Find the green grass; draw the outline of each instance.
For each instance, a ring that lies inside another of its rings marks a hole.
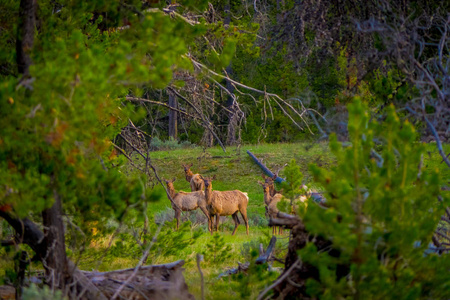
[[[296,160],[305,176],[305,184],[312,181],[309,175],[308,166],[311,162],[323,166],[329,166],[333,160],[326,143],[313,144],[301,143],[295,144],[272,144],[243,146],[239,149],[232,147],[228,148],[226,154],[218,147],[204,150],[200,147],[191,149],[183,149],[168,151],[151,152],[152,163],[161,177],[166,179],[177,178],[174,184],[176,190],[190,191],[189,183],[185,179],[182,164],[193,163],[192,171],[207,176],[216,175],[216,179],[213,183],[213,190],[240,190],[249,194],[248,214],[250,218],[255,215],[264,215],[263,198],[262,188],[258,185],[258,180],[262,180],[262,171],[245,151],[249,150],[256,156],[270,169],[274,171],[292,159]],[[170,207],[170,203],[166,201],[166,205],[158,203],[154,205],[154,213],[166,207]],[[138,163],[143,164],[139,157],[135,157]],[[155,187],[158,190],[162,191],[162,187]]]
[[[230,147],[225,154],[220,147],[207,149],[197,148],[166,151],[158,151],[150,153],[151,160],[160,177],[166,179],[177,178],[174,184],[176,190],[190,191],[189,183],[185,179],[182,164],[194,163],[191,170],[204,176],[216,176],[213,186],[213,190],[240,190],[249,194],[248,216],[250,221],[250,233],[248,237],[245,232],[245,226],[240,225],[235,236],[231,236],[233,225],[231,217],[223,218],[227,220],[221,228],[221,235],[225,238],[225,243],[231,246],[232,257],[220,264],[202,263],[202,269],[204,273],[207,290],[206,294],[207,298],[228,298],[234,293],[233,288],[237,283],[229,278],[221,279],[217,278],[219,274],[225,271],[227,267],[237,267],[239,261],[243,263],[250,260],[249,249],[257,249],[260,243],[267,247],[271,234],[271,228],[267,227],[262,189],[258,182],[262,180],[262,170],[247,153],[248,149],[259,158],[270,170],[275,171],[292,159],[296,160],[304,175],[304,180],[306,184],[314,186],[308,171],[308,164],[313,163],[326,167],[330,166],[334,160],[328,149],[327,143],[310,144],[306,143],[294,144],[271,144],[242,146],[241,148]],[[207,231],[206,224],[200,228],[204,233],[195,243],[181,251],[175,256],[160,257],[151,263],[164,263],[181,259],[186,261],[185,270],[185,277],[190,290],[198,299],[200,295],[200,279],[195,260],[197,253],[207,252],[206,245],[211,239],[211,235]],[[173,211],[162,187],[156,185],[155,191],[162,194],[162,200],[150,203],[149,210],[151,214],[166,213],[173,218]],[[288,231],[284,235],[277,244],[276,256],[281,258],[286,255],[288,239]],[[137,156],[133,156],[136,164],[144,165],[143,160]],[[123,265],[130,268],[135,262],[130,261],[130,265]],[[276,278],[277,274],[267,276],[272,276]],[[282,265],[274,264],[280,268]],[[284,176],[282,171],[279,176]]]

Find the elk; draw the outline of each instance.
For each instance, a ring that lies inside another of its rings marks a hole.
[[[165,180],[167,187],[168,196],[170,196],[169,199],[172,198],[171,205],[175,212],[175,217],[177,221],[176,227],[177,231],[179,227],[179,222],[181,211],[191,211],[200,208],[207,218],[208,222],[209,230],[211,230],[210,225],[210,217],[209,213],[207,209],[207,205],[204,191],[188,192],[180,191],[176,193],[173,183],[176,179],[175,177],[171,180]]]
[[[279,192],[274,190],[272,177],[267,177],[266,183],[258,182],[263,188],[264,194],[264,202],[266,206],[266,210],[267,216],[271,219],[276,218],[279,211],[277,207],[278,202],[283,201],[283,195]],[[309,197],[305,195],[299,195],[294,201],[294,213],[296,210],[296,203],[301,202],[305,203]],[[276,235],[276,229],[274,225],[272,232],[272,234]],[[282,228],[280,225],[278,232],[278,234],[282,234]],[[273,195],[271,195],[271,191],[275,191]],[[306,186],[302,185],[302,188],[306,188]],[[275,174],[274,178],[277,176]]]
[[[264,202],[266,206],[266,212],[267,216],[271,219],[276,218],[279,211],[277,207],[277,204],[283,197],[281,193],[275,193],[271,196],[271,191],[274,191],[273,182],[269,183],[266,181],[265,183],[257,182],[263,187],[264,195]],[[277,231],[275,226],[273,226],[272,229],[272,235],[276,235]],[[282,227],[278,225],[278,234],[282,234],[283,232]],[[267,177],[267,179],[272,179],[271,177]]]
[[[203,178],[205,189],[205,197],[210,217],[211,235],[213,232],[214,227],[213,222],[213,216],[216,216],[216,231],[219,228],[220,216],[227,216],[232,215],[235,225],[232,235],[234,235],[240,223],[237,214],[239,212],[244,220],[246,227],[247,236],[249,233],[249,228],[247,214],[247,208],[249,199],[247,193],[244,193],[238,190],[228,191],[212,191],[212,181],[215,180],[215,176],[212,178]]]
[[[269,188],[269,190],[270,196],[274,196],[277,193],[281,193],[281,191],[276,191],[275,188],[274,183],[277,177],[278,177],[278,173],[273,176],[274,177],[267,176],[266,177],[264,173],[261,175],[265,182],[265,184],[268,184]]]
[[[191,192],[198,191],[203,191],[204,189],[204,183],[202,179],[200,174],[195,174],[189,169],[191,168],[193,164],[192,163],[185,165],[186,164],[182,164],[182,165],[184,169],[186,181],[190,182]]]

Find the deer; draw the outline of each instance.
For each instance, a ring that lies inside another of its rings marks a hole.
[[[228,191],[212,191],[212,181],[215,180],[215,176],[211,178],[200,177],[203,179],[205,188],[205,198],[210,216],[211,230],[211,235],[214,231],[213,218],[215,215],[216,219],[216,230],[218,231],[220,219],[220,216],[227,216],[232,215],[235,225],[232,235],[234,235],[240,223],[237,214],[239,211],[245,223],[247,236],[249,233],[249,228],[247,214],[247,208],[249,199],[247,194],[238,190]]]
[[[182,165],[184,169],[186,181],[190,182],[191,192],[198,191],[203,191],[204,189],[204,183],[202,179],[200,174],[195,174],[189,169],[191,168],[193,164],[192,163],[185,165],[186,164],[182,164]]]
[[[163,180],[166,182],[169,199],[172,198],[171,205],[175,212],[175,217],[173,217],[177,220],[176,227],[177,231],[179,227],[179,222],[181,211],[191,211],[200,208],[207,218],[208,220],[208,229],[211,230],[210,223],[210,215],[208,211],[205,196],[205,192],[203,191],[188,192],[180,191],[176,193],[173,183],[176,179],[175,177],[171,180]]]

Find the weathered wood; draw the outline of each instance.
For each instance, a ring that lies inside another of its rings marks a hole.
[[[286,219],[281,219],[275,218],[269,220],[269,226],[283,226],[283,227],[291,229],[292,228],[299,223],[298,221]]]
[[[177,112],[178,111],[174,110],[178,108],[178,105],[176,97],[173,93],[169,92],[169,106],[174,109],[169,109],[169,137],[172,137],[175,141],[177,138]]]
[[[250,263],[248,262],[242,264],[238,262],[238,267],[234,268],[231,268],[220,274],[219,273],[218,279],[220,279],[222,277],[228,276],[233,274],[237,274],[241,272],[246,272],[248,269],[250,265]]]
[[[278,212],[277,217],[280,218],[292,220],[299,221],[301,220],[299,219],[298,216],[293,215],[281,212]]]
[[[190,294],[182,273],[184,263],[183,259],[175,262],[167,264],[159,265],[142,266],[138,271],[136,275],[131,282],[124,286],[119,295],[119,298],[144,300],[145,299],[194,299],[194,295]],[[135,271],[135,267],[128,269],[106,272],[82,272],[107,298],[111,298],[119,287],[123,285],[131,274]]]
[[[275,248],[275,246],[277,239],[275,236],[272,236],[268,247],[264,254],[257,258],[258,259],[254,262],[257,264],[262,264],[268,262],[272,257],[273,252]]]

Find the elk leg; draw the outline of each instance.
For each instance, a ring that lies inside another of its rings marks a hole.
[[[219,232],[220,218],[220,214],[216,214],[216,231]]]
[[[200,207],[200,208],[207,218],[208,222],[208,230],[211,231],[210,217],[209,213],[205,207]]]
[[[232,213],[232,217],[234,221],[235,225],[234,229],[232,233],[232,235],[234,235],[240,223],[237,215],[237,213],[236,211],[233,215]]]
[[[235,221],[236,222],[238,223],[236,224],[240,224],[240,221],[238,216],[238,212],[235,212],[232,216]]]
[[[177,209],[176,211],[175,209],[175,217],[177,221],[176,222],[176,230],[180,229],[179,228],[179,221],[180,219],[181,211]]]
[[[246,226],[246,232],[248,236],[249,234],[249,226],[248,221],[246,208],[245,208],[240,211],[240,212],[244,221],[244,222]]]

